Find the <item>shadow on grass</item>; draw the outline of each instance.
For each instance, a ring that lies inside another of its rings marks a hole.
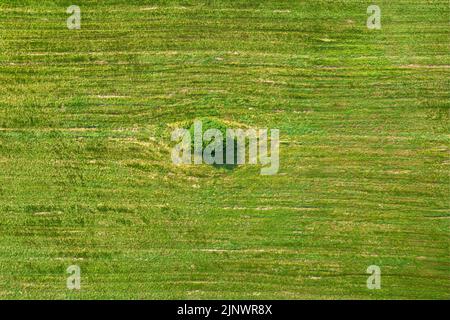
[[[222,151],[223,157],[223,164],[218,164],[216,163],[212,164],[213,167],[217,169],[233,170],[238,167],[237,162],[237,146],[235,143],[234,148],[234,158],[231,165],[227,163],[227,158],[226,147],[224,147]],[[215,154],[213,153],[212,155],[214,156]]]

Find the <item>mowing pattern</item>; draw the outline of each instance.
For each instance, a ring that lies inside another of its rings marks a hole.
[[[0,298],[250,298],[321,298],[332,299],[355,298],[450,298],[449,195],[449,4],[447,0],[376,0],[382,11],[382,30],[368,30],[366,9],[374,1],[263,1],[129,1],[13,1],[1,0],[0,13]],[[207,117],[248,127],[281,129],[281,169],[277,176],[259,176],[259,167],[243,165],[231,170],[204,165],[177,167],[170,162],[170,129],[179,122]],[[66,289],[66,267],[75,264],[82,268],[81,291]],[[382,270],[382,290],[366,289],[366,267],[377,264]],[[66,7],[79,4],[82,15],[81,31],[66,29]]]

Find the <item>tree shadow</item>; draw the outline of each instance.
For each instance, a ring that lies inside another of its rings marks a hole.
[[[237,146],[235,143],[234,148],[234,158],[231,164],[229,164],[227,163],[227,159],[226,146],[224,146],[222,151],[223,157],[223,164],[218,164],[216,163],[212,164],[213,167],[217,169],[233,170],[238,166],[237,163]],[[213,155],[214,157],[214,152]]]
[[[234,158],[231,164],[228,164],[227,161],[228,160],[227,158],[226,145],[224,144],[222,152],[224,160],[224,163],[222,164],[213,164],[213,167],[217,168],[215,169],[220,169],[233,170],[238,166],[237,163],[237,152],[238,148],[237,147],[237,143],[234,143]]]

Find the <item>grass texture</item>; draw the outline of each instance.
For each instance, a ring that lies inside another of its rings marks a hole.
[[[108,1],[0,1],[0,299],[450,299],[449,204],[449,107],[450,103],[449,2],[442,0],[365,0],[155,1],[116,0]],[[171,163],[171,127],[203,117],[233,126],[280,129],[280,172],[274,176],[260,176],[258,166],[244,165],[229,169],[205,165],[176,166]],[[368,5],[377,4],[382,10],[382,30],[369,30],[366,26]],[[81,266],[81,291],[66,289],[67,266]],[[368,290],[366,268],[378,264],[382,273],[381,290]],[[66,8],[74,4],[81,7],[81,30],[68,30]]]

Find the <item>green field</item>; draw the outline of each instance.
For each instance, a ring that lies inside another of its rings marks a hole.
[[[449,111],[450,101],[450,5],[448,0],[323,0],[149,1],[123,0],[102,1],[0,1],[0,299],[440,299],[450,299],[450,176]],[[229,168],[206,165],[175,166],[170,159],[172,127],[202,117],[235,126],[280,129],[280,169],[277,175],[261,176],[259,166],[245,165]],[[382,30],[369,30],[366,25],[368,5],[377,4],[382,10]],[[73,4],[81,7],[81,30],[68,30],[66,8]],[[81,290],[66,289],[67,266],[81,266]],[[366,267],[377,264],[381,269],[381,290],[368,290]]]

